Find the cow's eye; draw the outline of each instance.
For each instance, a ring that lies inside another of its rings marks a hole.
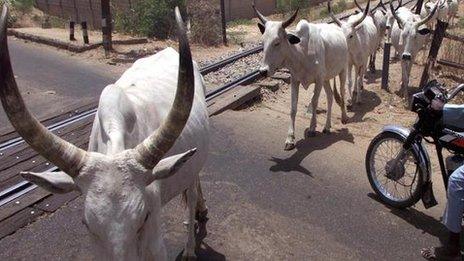
[[[347,38],[352,39],[354,35],[349,35],[349,37]]]
[[[275,48],[276,47],[280,45],[280,42],[275,42],[277,43],[274,43]]]

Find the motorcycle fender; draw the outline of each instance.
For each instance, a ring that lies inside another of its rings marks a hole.
[[[420,159],[419,166],[424,174],[425,172],[424,183],[422,189],[422,200],[425,207],[428,208],[435,206],[437,203],[434,196],[433,191],[431,179],[431,165],[430,158],[426,149],[425,145],[421,142],[415,142],[412,148],[417,155],[419,155],[419,161]],[[397,134],[405,138],[406,139],[410,135],[410,130],[404,127],[396,125],[386,125],[382,130],[382,132],[389,132]]]

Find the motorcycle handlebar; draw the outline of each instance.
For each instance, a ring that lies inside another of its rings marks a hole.
[[[464,90],[464,82],[463,84],[459,84],[447,97],[447,101],[449,101],[455,97],[458,93]]]

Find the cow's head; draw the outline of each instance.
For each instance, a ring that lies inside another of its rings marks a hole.
[[[262,34],[263,48],[264,57],[260,69],[260,71],[268,76],[272,76],[276,70],[283,67],[289,47],[300,42],[300,38],[294,34],[287,32],[285,29],[294,22],[298,13],[298,8],[290,18],[283,22],[277,21],[270,21],[256,9],[255,5],[253,3],[253,8],[260,21],[258,24],[259,29]]]
[[[365,50],[361,50],[360,41],[356,34],[361,27],[362,23],[369,13],[370,1],[369,0],[365,9],[360,13],[353,15],[349,18],[347,22],[341,21],[333,14],[331,6],[331,1],[329,0],[328,3],[328,10],[329,14],[333,20],[342,30],[346,38],[350,54],[355,56],[359,55],[359,53]]]
[[[87,152],[53,134],[31,115],[24,103],[17,86],[11,65],[7,42],[7,25],[8,7],[4,5],[0,20],[0,98],[4,109],[15,129],[34,150],[61,169],[62,172],[42,173],[21,173],[24,178],[52,192],[64,193],[76,190],[82,192],[85,201],[83,221],[86,225],[101,258],[107,260],[136,260],[154,257],[143,256],[147,248],[163,251],[164,247],[159,231],[160,200],[156,197],[150,197],[146,187],[156,180],[167,178],[172,175],[195,153],[195,149],[167,158],[162,159],[182,132],[190,113],[194,95],[194,75],[191,54],[183,23],[178,9],[176,7],[176,18],[179,29],[179,44],[180,60],[177,91],[173,105],[166,119],[154,133],[134,148],[110,156],[94,152]]]
[[[403,19],[394,11],[393,6],[390,1],[390,8],[393,15],[401,32],[400,37],[400,45],[403,45],[404,47],[403,53],[401,55],[403,61],[408,62],[413,60],[418,52],[423,46],[431,32],[430,28],[427,28],[426,23],[432,19],[434,15],[437,10],[438,5],[436,5],[429,15],[422,19],[418,19],[419,16],[415,15],[410,19]]]

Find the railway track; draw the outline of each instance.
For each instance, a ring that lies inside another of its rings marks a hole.
[[[0,143],[0,160],[3,162],[0,165],[0,198],[0,209],[7,207],[12,212],[21,210],[17,199],[27,197],[27,194],[33,192],[37,186],[22,179],[18,174],[22,170],[26,169],[30,171],[56,171],[59,169],[51,165],[28,147],[24,140],[20,137],[13,137]],[[79,137],[88,137],[93,122],[93,118],[97,110],[96,105],[91,105],[95,107],[88,108],[79,113],[75,113],[69,117],[61,118],[47,127],[56,134],[67,138],[71,142],[85,149],[87,142]],[[224,85],[210,91],[206,92],[206,100],[209,101],[241,85],[245,85],[255,81],[263,77],[257,69]],[[199,71],[204,75],[217,70],[242,58],[261,52],[264,48],[260,45],[217,62],[203,67]],[[345,19],[352,15],[352,12],[340,15],[339,19]],[[39,194],[35,197],[46,197],[51,194]],[[417,0],[410,0],[403,4],[405,5],[409,4]],[[0,221],[6,217],[0,212]],[[4,236],[0,230],[0,238]],[[30,203],[31,206],[39,200]]]

